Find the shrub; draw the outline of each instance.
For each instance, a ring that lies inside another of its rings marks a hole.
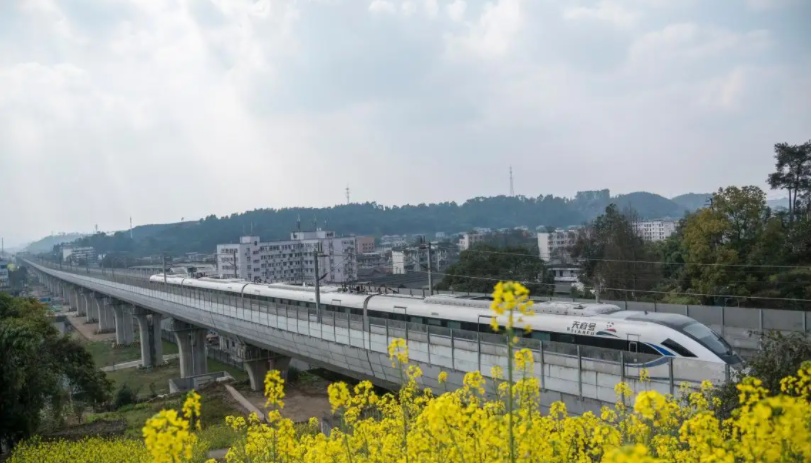
[[[115,395],[113,403],[113,408],[117,410],[125,406],[135,404],[137,401],[137,391],[131,389],[128,385],[124,384],[118,390]]]

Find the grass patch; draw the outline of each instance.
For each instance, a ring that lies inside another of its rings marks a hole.
[[[229,373],[237,382],[243,382],[248,380],[248,374],[243,370],[237,367],[217,361],[208,357],[207,364],[208,372],[225,371]]]
[[[114,382],[114,389],[117,390],[121,385],[126,384],[137,393],[138,397],[142,398],[151,396],[153,392],[156,394],[165,394],[169,392],[169,388],[168,383],[169,379],[180,377],[179,362],[176,358],[166,364],[149,370],[138,368],[132,368],[107,372],[107,377]],[[149,388],[152,383],[153,387]]]
[[[140,343],[134,343],[128,346],[117,346],[113,347],[113,343],[109,341],[97,341],[93,342],[86,342],[84,345],[93,358],[95,364],[99,368],[127,362],[141,359]],[[177,345],[162,341],[163,354],[165,355],[178,353]]]
[[[146,398],[156,394],[165,394],[169,393],[168,379],[180,378],[179,359],[172,359],[164,365],[150,370],[139,368],[133,368],[107,372],[107,377],[114,382],[114,390],[118,390],[124,383],[137,393],[138,398]],[[248,378],[247,373],[236,367],[208,358],[207,363],[208,372],[227,371],[238,382],[245,382]]]
[[[208,444],[209,449],[217,449],[230,448],[240,436],[239,434],[230,427],[224,424],[218,424],[214,425],[208,426],[198,433],[198,438]]]
[[[212,384],[199,391],[201,396],[202,430],[200,434],[201,439],[205,438],[210,444],[210,448],[224,448],[229,446],[237,436],[232,430],[224,425],[226,416],[245,416],[244,412],[240,409],[221,384]],[[124,434],[126,438],[142,439],[142,429],[147,419],[164,409],[174,409],[180,413],[186,394],[177,394],[169,397],[122,407],[116,411],[91,414],[87,416],[87,422],[91,423],[100,420],[110,421],[123,419],[128,423]]]

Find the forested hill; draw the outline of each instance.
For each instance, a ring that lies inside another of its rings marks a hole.
[[[219,218],[212,215],[198,221],[164,225],[151,225],[135,227],[132,240],[127,232],[120,232],[113,236],[100,234],[83,238],[77,244],[94,246],[101,253],[125,251],[140,255],[168,252],[174,254],[189,252],[213,252],[217,244],[234,242],[242,235],[252,233],[266,240],[287,238],[300,216],[303,229],[311,229],[313,221],[317,220],[318,226],[342,234],[372,235],[425,233],[432,234],[438,231],[449,233],[467,231],[475,227],[501,228],[525,225],[533,229],[539,225],[557,227],[582,224],[603,212],[608,203],[615,203],[621,208],[632,207],[637,210],[642,218],[683,217],[685,209],[668,199],[654,194],[642,192],[610,197],[608,190],[579,193],[574,199],[546,196],[535,198],[499,196],[473,198],[461,204],[453,202],[388,207],[372,203],[342,205],[326,208],[305,208],[261,209]]]
[[[34,242],[25,247],[25,251],[35,253],[48,252],[56,245],[63,243],[71,242],[87,235],[76,233],[67,233],[69,234],[64,234],[48,236]]]

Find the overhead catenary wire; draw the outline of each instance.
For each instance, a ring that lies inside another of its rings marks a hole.
[[[600,292],[607,291],[612,291],[636,293],[662,294],[684,296],[721,298],[726,299],[773,300],[787,302],[811,302],[811,299],[795,298],[770,297],[766,296],[749,296],[697,293],[669,291],[663,291],[599,287]],[[524,281],[507,278],[479,277],[475,276],[435,272],[433,273],[436,274],[447,276],[499,282],[508,280],[527,285],[556,286],[556,284],[530,281]],[[428,273],[421,271],[413,271],[417,273]],[[592,287],[583,287],[586,289],[596,289]]]
[[[661,261],[630,260],[616,259],[590,258],[583,258],[577,257],[578,260],[607,262],[622,263],[657,264],[658,265],[689,265],[702,266],[725,267],[756,268],[781,268],[794,269],[811,270],[811,266],[782,265],[772,264],[734,264],[712,263],[665,262]],[[509,252],[489,251],[473,249],[469,249],[462,252],[469,252],[487,254],[497,254],[508,255],[532,258],[542,259],[541,257],[533,254],[525,254],[513,252]]]

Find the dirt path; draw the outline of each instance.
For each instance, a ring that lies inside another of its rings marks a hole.
[[[328,399],[326,385],[322,388],[290,386],[285,388],[284,408],[281,411],[282,416],[290,419],[295,422],[300,422],[307,421],[310,417],[315,417],[321,420],[323,415],[331,413],[331,406]],[[246,390],[240,390],[240,393],[244,395],[249,401],[261,410],[265,410],[265,399],[261,392]]]

